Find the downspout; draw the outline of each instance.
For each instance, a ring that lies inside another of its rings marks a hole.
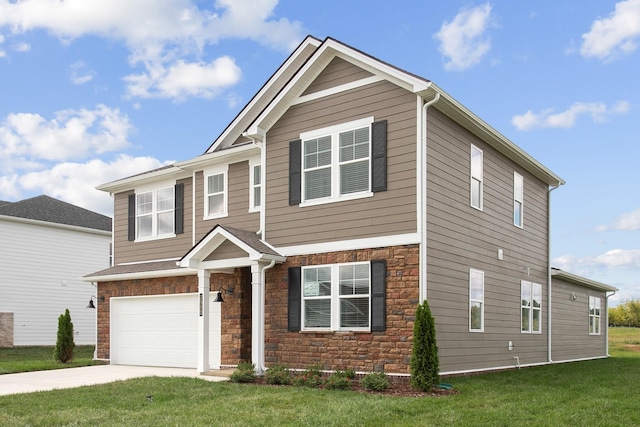
[[[429,107],[437,102],[440,97],[440,93],[436,92],[435,97],[431,100],[423,104],[421,117],[422,121],[421,132],[421,140],[418,145],[417,149],[417,153],[420,159],[418,164],[420,168],[418,175],[418,189],[420,196],[420,201],[417,226],[420,234],[419,263],[419,269],[420,273],[419,280],[419,303],[422,304],[427,298],[427,120],[427,111]]]
[[[266,151],[264,148],[266,141],[266,135],[264,136],[262,141],[258,143],[258,140],[243,133],[243,136],[247,137],[251,140],[252,144],[260,149],[260,154],[261,194],[259,214],[260,215],[259,222],[260,222],[259,227],[255,234],[259,235],[261,240],[265,241],[265,234],[266,212],[265,208],[266,194]]]
[[[547,268],[548,272],[547,278],[548,282],[548,302],[547,306],[548,314],[548,363],[555,363],[552,358],[552,285],[551,262],[551,192],[560,187],[561,184],[552,187],[548,190],[547,205],[547,217],[548,225],[547,248],[548,264]]]
[[[609,350],[609,336],[608,332],[609,328],[608,323],[609,319],[608,312],[609,305],[608,301],[610,297],[614,296],[617,292],[618,291],[612,291],[614,292],[610,295],[606,295],[606,292],[605,295],[605,348],[605,353],[607,357],[610,357]]]
[[[192,178],[192,248],[196,243],[196,201],[196,173],[197,172],[193,171]]]

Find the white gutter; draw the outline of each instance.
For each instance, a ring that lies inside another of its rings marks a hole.
[[[547,306],[548,314],[548,363],[554,363],[552,356],[552,285],[551,262],[551,192],[560,187],[561,184],[550,188],[548,191],[547,200],[547,219],[548,225],[547,234],[547,249],[548,263],[547,267],[548,275],[547,279],[548,281],[548,302]]]
[[[419,258],[420,273],[419,278],[419,303],[422,304],[427,298],[427,120],[427,108],[439,101],[440,95],[437,91],[435,97],[431,100],[423,104],[421,117],[422,121],[421,132],[421,140],[419,140],[417,150],[419,160],[417,177],[418,181],[417,185],[417,189],[420,200],[418,208],[417,228],[420,235]]]

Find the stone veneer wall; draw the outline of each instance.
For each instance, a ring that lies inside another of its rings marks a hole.
[[[233,289],[233,294],[226,294],[223,290],[224,303],[222,303],[221,324],[222,335],[221,339],[222,347],[221,364],[226,365],[235,365],[241,360],[250,360],[251,332],[251,296],[250,269],[236,269],[235,274],[212,274],[210,280],[211,301],[213,301],[219,289]],[[98,312],[97,359],[110,359],[110,298],[114,297],[193,293],[198,293],[198,284],[197,275],[185,276],[103,282],[98,283]],[[104,301],[100,302],[103,297]]]
[[[10,312],[0,312],[0,348],[13,347],[14,343],[14,313]]]
[[[266,305],[265,309],[266,323],[266,339],[265,358],[266,364],[283,363],[289,367],[302,369],[314,364],[320,364],[325,369],[331,370],[352,368],[358,371],[384,371],[388,373],[409,374],[415,312],[419,302],[419,249],[417,245],[391,247],[288,257],[286,263],[267,271]],[[287,331],[288,277],[288,267],[376,260],[387,259],[386,306],[386,332],[291,332]]]

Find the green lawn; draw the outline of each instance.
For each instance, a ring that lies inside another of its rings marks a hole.
[[[93,365],[102,363],[93,361],[94,346],[76,346],[74,353],[74,361],[65,364],[55,361],[53,356],[54,352],[54,346],[32,346],[28,347],[0,348],[0,375],[5,374],[23,372],[46,370]]]
[[[187,378],[145,378],[92,387],[0,397],[0,426],[52,426],[59,425],[124,426],[195,425],[236,426],[447,426],[619,426],[640,425],[639,399],[640,369],[640,329],[611,329],[611,350],[612,358],[547,366],[449,379],[459,393],[455,396],[412,398],[386,397],[348,392],[290,387],[277,387],[208,382]]]

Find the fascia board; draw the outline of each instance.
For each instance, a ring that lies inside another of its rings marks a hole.
[[[177,167],[175,163],[170,167],[137,175],[103,184],[96,187],[97,190],[108,192],[112,194],[133,189],[134,188],[142,185],[151,184],[158,181],[171,179],[173,180],[177,180],[190,177],[183,169]]]
[[[577,285],[584,286],[595,289],[607,292],[614,292],[618,291],[618,288],[596,281],[580,276],[561,270],[554,269],[551,273],[553,277],[558,277],[558,278]]]
[[[260,148],[254,144],[249,143],[235,147],[232,147],[224,150],[207,153],[188,160],[182,161],[175,164],[177,168],[190,171],[199,170],[205,167],[221,163],[223,161],[226,163],[233,163],[236,161],[245,160],[259,153]]]
[[[81,280],[85,282],[103,282],[127,280],[145,279],[167,277],[173,277],[191,275],[195,275],[198,273],[197,269],[187,268],[175,268],[177,269],[151,271],[132,273],[115,274],[100,276],[84,276]]]
[[[19,217],[12,216],[6,215],[0,215],[0,221],[7,221],[27,224],[41,226],[45,227],[62,229],[104,236],[111,236],[113,232],[109,231],[89,228],[71,225],[52,222]]]

